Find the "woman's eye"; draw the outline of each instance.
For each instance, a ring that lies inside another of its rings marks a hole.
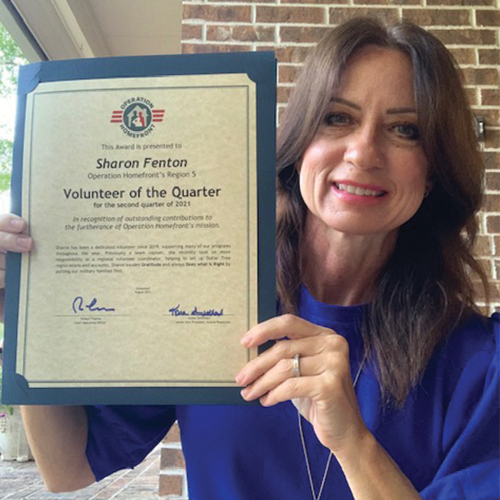
[[[393,127],[393,128],[398,135],[406,139],[412,140],[414,141],[418,140],[420,136],[418,127],[416,125],[408,123],[402,123],[404,124],[399,124]]]
[[[339,126],[346,125],[347,125],[351,123],[351,119],[349,115],[345,113],[339,112],[331,112],[333,113],[328,113],[325,119],[326,125],[332,126],[341,125]]]

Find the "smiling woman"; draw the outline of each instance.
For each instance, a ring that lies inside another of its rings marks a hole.
[[[339,87],[332,99],[323,123],[298,164],[301,195],[309,211],[306,229],[313,235],[319,231],[326,239],[329,228],[333,230],[332,236],[338,232],[370,236],[369,245],[377,245],[383,254],[391,254],[394,241],[392,233],[413,216],[421,205],[426,191],[430,189],[427,161],[418,138],[418,123],[413,88],[413,73],[410,59],[400,51],[371,46],[361,49],[352,59],[342,76]],[[316,241],[313,237],[305,241]]]
[[[484,273],[471,253],[478,227],[474,216],[481,206],[483,167],[472,125],[472,117],[456,64],[445,47],[421,28],[405,23],[383,29],[376,20],[349,21],[326,36],[307,61],[289,105],[280,130],[278,150],[279,200],[278,235],[278,284],[282,309],[287,312],[296,312],[300,288],[305,283],[316,298],[328,303],[340,301],[369,302],[371,313],[364,316],[364,338],[367,349],[376,354],[380,379],[385,396],[402,403],[420,376],[434,349],[468,310],[475,310],[473,274],[487,287]],[[375,261],[357,254],[363,268],[353,271],[355,277],[364,275],[353,295],[345,295],[346,285],[314,274],[314,265],[335,237],[335,255],[344,255],[345,270],[355,261],[353,245],[346,246],[346,233],[356,236],[369,236],[368,253]],[[374,190],[376,195],[360,196],[349,192],[349,187]]]

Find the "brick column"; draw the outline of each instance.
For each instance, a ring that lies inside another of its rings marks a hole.
[[[175,424],[164,439],[161,446],[160,474],[159,483],[159,495],[177,500],[187,500],[188,496],[185,469],[184,457],[182,452],[178,425]]]

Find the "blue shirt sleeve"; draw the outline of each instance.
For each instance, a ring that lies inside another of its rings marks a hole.
[[[441,444],[444,458],[433,480],[420,494],[424,500],[459,500],[500,499],[500,475],[499,452],[500,448],[499,379],[499,352],[500,330],[499,316],[495,314],[491,319],[494,347],[476,352],[468,361],[455,388],[446,412],[444,431]]]
[[[164,437],[176,419],[175,407],[169,406],[147,406],[117,405],[115,406],[92,406],[86,407],[89,431],[86,452],[89,463],[97,481],[121,469],[134,467],[140,463]]]

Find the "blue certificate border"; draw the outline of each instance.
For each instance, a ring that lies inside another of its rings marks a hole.
[[[275,315],[276,309],[275,276],[275,220],[276,102],[276,60],[273,52],[250,52],[244,53],[155,56],[88,59],[31,64],[21,68],[19,76],[17,116],[15,135],[11,192],[13,213],[21,214],[22,171],[27,94],[41,83],[74,80],[149,77],[159,76],[246,73],[256,86],[258,229],[258,320],[262,321]],[[247,404],[239,394],[239,389],[234,387],[139,387],[53,388],[29,388],[24,378],[15,372],[16,368],[21,259],[19,254],[9,253],[7,257],[5,326],[5,350],[3,372],[2,403],[11,404]]]

